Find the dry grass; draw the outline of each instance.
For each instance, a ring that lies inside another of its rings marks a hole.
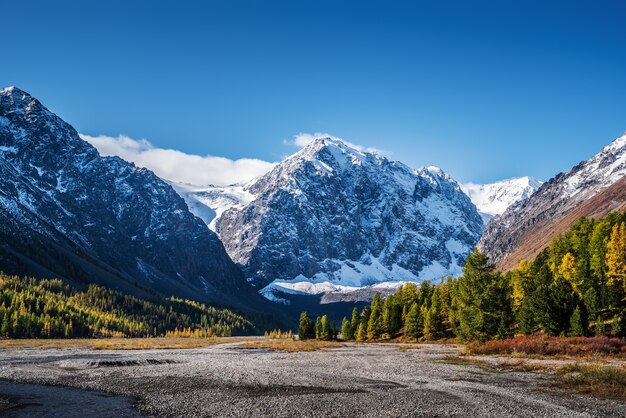
[[[626,367],[622,366],[611,366],[600,364],[572,364],[563,367],[556,372],[556,386],[563,388],[573,388],[579,392],[593,395],[602,398],[611,398],[615,399],[626,400]]]
[[[405,345],[401,345],[397,346],[398,351],[404,352],[412,350],[418,350],[422,348],[422,347],[416,344],[411,344],[413,345],[407,344]]]
[[[118,338],[96,339],[10,339],[0,340],[0,349],[27,348],[38,348],[42,349],[63,348],[88,348],[96,350],[130,350],[153,349],[187,349],[204,347],[212,345],[219,344],[243,341],[249,341],[245,338],[231,337],[225,337],[221,338]]]
[[[446,364],[462,366],[474,366],[484,368],[493,369],[493,366],[489,363],[485,361],[471,358],[453,355],[449,355],[436,360],[437,363],[441,363]]]
[[[550,366],[537,363],[531,363],[521,360],[513,362],[500,362],[496,364],[496,368],[502,371],[530,372],[545,370]]]
[[[521,360],[512,362],[508,361],[495,363],[469,357],[450,355],[437,360],[438,363],[448,364],[462,366],[473,366],[478,367],[485,371],[493,373],[504,372],[532,372],[548,368],[544,365],[535,363],[531,363]]]
[[[306,352],[329,349],[329,348],[344,347],[343,343],[335,341],[305,340],[284,339],[266,340],[246,342],[235,347],[237,349],[259,349],[273,351],[287,352],[291,353],[296,352]]]
[[[567,338],[543,336],[521,336],[510,339],[488,341],[482,344],[468,344],[465,348],[467,353],[475,355],[507,355],[515,357],[556,357],[571,358],[592,357],[599,358],[603,357],[620,358],[626,357],[626,341],[618,338],[600,337],[571,337]]]

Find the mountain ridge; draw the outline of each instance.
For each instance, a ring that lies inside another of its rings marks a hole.
[[[203,222],[190,213],[184,201],[170,186],[147,169],[138,167],[117,157],[101,157],[95,148],[81,139],[74,128],[44,107],[38,100],[16,87],[0,89],[0,212],[4,214],[0,226],[3,243],[0,249],[0,264],[6,273],[27,274],[42,277],[60,277],[75,283],[96,283],[134,294],[145,295],[154,292],[167,296],[174,295],[206,301],[246,305],[238,294],[251,293],[242,275],[226,254],[217,236],[207,229]]]
[[[544,246],[540,242],[547,244],[548,240],[571,226],[572,213],[576,216],[605,216],[609,211],[620,209],[625,184],[622,180],[626,174],[626,132],[607,145],[595,155],[587,160],[582,161],[567,172],[560,173],[545,183],[530,197],[509,208],[501,215],[495,217],[487,226],[478,244],[479,249],[485,252],[504,270],[512,269],[523,257],[535,256]],[[531,237],[535,237],[535,244],[531,250],[528,243]],[[608,198],[615,200],[615,204],[604,201]]]
[[[274,169],[243,187],[255,198],[242,208],[232,208],[224,211],[216,227],[228,253],[244,270],[248,278],[262,288],[278,281],[283,290],[299,293],[319,293],[333,290],[335,286],[359,287],[387,280],[415,280],[460,272],[460,266],[480,235],[482,222],[474,206],[455,181],[444,171],[435,167],[415,169],[377,154],[356,150],[333,138],[317,138],[307,146],[277,165]]]

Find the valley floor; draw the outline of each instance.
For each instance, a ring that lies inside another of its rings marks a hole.
[[[519,368],[519,360],[487,358],[477,361],[458,356],[463,349],[451,345],[350,344],[321,351],[291,353],[235,349],[243,342],[236,341],[199,348],[181,349],[113,350],[94,350],[90,347],[14,348],[0,350],[0,416],[142,416],[289,417],[421,417],[626,417],[626,403],[614,400],[602,400],[549,385],[553,376],[542,368]],[[511,362],[512,367],[490,367],[491,363],[501,365],[502,361]]]

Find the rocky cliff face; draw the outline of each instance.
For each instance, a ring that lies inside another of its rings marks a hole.
[[[500,216],[495,217],[487,226],[478,245],[481,250],[485,252],[504,269],[511,269],[523,258],[532,257],[544,248],[555,235],[577,219],[566,222],[570,218],[582,216],[602,216],[611,210],[619,209],[621,200],[615,198],[617,191],[612,188],[609,195],[611,202],[599,196],[613,186],[621,184],[626,172],[626,133],[608,145],[592,158],[579,164],[566,173],[561,173],[544,184],[529,198],[513,205]],[[592,200],[598,203],[592,206],[585,203]]]
[[[99,283],[133,293],[148,293],[155,291],[164,295],[176,295],[203,300],[235,301],[248,287],[241,273],[227,255],[217,236],[199,219],[190,213],[184,201],[171,187],[148,170],[140,168],[117,157],[101,157],[93,147],[81,139],[71,126],[49,111],[36,99],[16,88],[0,89],[0,233],[1,237],[0,268],[7,273],[14,273],[62,277],[75,282],[90,282]]]
[[[252,198],[242,207],[226,210],[217,223],[217,229],[227,251],[259,288],[280,282],[281,290],[314,293],[367,285],[386,280],[432,279],[441,275],[458,273],[466,257],[477,241],[482,230],[482,221],[475,207],[453,179],[437,168],[415,170],[375,154],[358,151],[337,140],[322,137],[279,164],[269,173],[242,188]]]

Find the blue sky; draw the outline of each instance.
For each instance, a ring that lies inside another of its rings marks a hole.
[[[276,161],[295,150],[283,142],[302,132],[328,132],[358,144],[390,151],[390,157],[414,166],[439,165],[460,181],[485,182],[527,174],[544,180],[590,156],[626,130],[626,6],[620,1],[375,2],[219,1],[195,2],[121,1],[91,2],[3,0],[0,4],[2,47],[0,83],[24,88],[85,134],[147,138],[155,147],[176,149],[191,154]]]

